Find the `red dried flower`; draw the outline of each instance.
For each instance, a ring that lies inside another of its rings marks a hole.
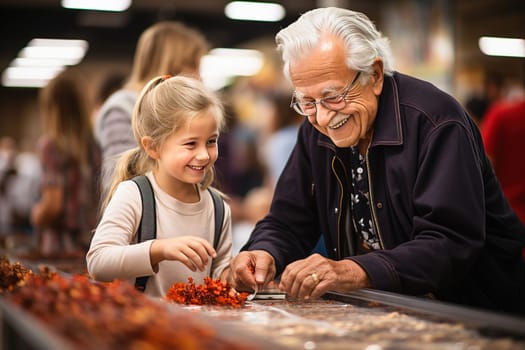
[[[187,283],[178,282],[173,284],[168,291],[165,299],[171,302],[188,305],[215,305],[230,306],[236,308],[244,306],[248,293],[239,293],[237,292],[227,284],[222,283],[219,279],[215,280],[210,277],[204,277],[204,285],[196,285],[190,276]]]

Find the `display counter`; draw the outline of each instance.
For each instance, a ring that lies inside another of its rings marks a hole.
[[[137,294],[125,286],[116,287],[107,291],[94,288],[97,284],[85,278],[74,277],[70,287],[71,276],[67,276],[60,280],[60,303],[49,299],[49,290],[43,291],[32,290],[31,294],[35,299],[18,299],[18,304],[5,294],[0,299],[2,349],[110,349],[119,344],[119,349],[165,349],[169,348],[198,349],[349,349],[379,350],[384,349],[448,349],[452,350],[497,349],[525,349],[525,318],[454,305],[437,301],[366,289],[346,294],[328,292],[323,298],[314,300],[272,299],[247,301],[243,307],[179,305]],[[51,313],[67,304],[63,320],[32,315],[35,306],[42,308],[45,302],[52,303]],[[35,305],[24,308],[20,300],[30,303]],[[64,300],[71,297],[79,300],[72,303]],[[117,304],[118,312],[111,311]],[[86,303],[93,298],[94,304]]]
[[[260,300],[248,303],[244,308],[237,310],[226,310],[214,307],[202,307],[188,306],[186,309],[220,320],[246,332],[267,337],[288,349],[364,349],[368,350],[395,349],[525,349],[525,319],[518,317],[458,306],[446,303],[379,291],[366,289],[347,294],[328,293],[321,299],[308,301],[302,300]]]

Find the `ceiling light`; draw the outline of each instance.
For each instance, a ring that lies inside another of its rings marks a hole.
[[[63,70],[65,66],[56,66],[54,67],[9,67],[2,73],[2,85],[9,87],[43,87],[49,80],[53,78]]]
[[[61,4],[64,8],[84,10],[105,11],[119,12],[127,10],[131,4],[131,0],[62,0]]]
[[[84,56],[88,48],[88,43],[84,40],[47,39],[32,39],[25,48],[23,48],[19,55],[20,58],[43,59],[56,59],[64,61],[64,64],[69,65],[74,65],[80,62]]]
[[[525,57],[525,39],[513,38],[489,37],[484,36],[480,38],[478,43],[481,51],[486,55],[495,56],[518,57]]]
[[[262,53],[256,50],[219,48],[212,50],[202,58],[200,68],[200,74],[205,84],[211,88],[217,90],[228,84],[230,80],[238,76],[249,76],[254,75],[259,72],[263,65],[264,58]]]
[[[88,48],[88,43],[84,40],[46,39],[37,38],[30,41],[25,48],[21,50],[17,58],[12,61],[6,70],[2,73],[2,85],[12,87],[40,87],[45,85],[49,80],[53,78],[65,68],[65,66],[78,64],[83,58]]]
[[[56,67],[64,65],[68,65],[65,63],[71,60],[56,59],[26,58],[18,57],[13,60],[10,65],[12,67]]]
[[[225,13],[228,18],[239,20],[264,21],[275,22],[279,21],[285,17],[285,10],[282,5],[275,3],[254,2],[244,1],[234,1],[227,4],[225,8]]]

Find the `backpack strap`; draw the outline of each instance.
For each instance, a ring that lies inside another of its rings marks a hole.
[[[156,238],[156,209],[154,196],[152,187],[150,182],[145,175],[139,175],[132,179],[137,185],[140,192],[142,204],[142,213],[137,235],[137,243],[144,242],[144,241],[151,240]],[[144,291],[145,289],[146,283],[149,276],[136,277],[135,286],[137,290]]]
[[[212,197],[214,206],[214,240],[213,245],[214,249],[217,249],[219,242],[221,236],[224,218],[224,202],[222,196],[215,190],[210,187],[208,189]]]

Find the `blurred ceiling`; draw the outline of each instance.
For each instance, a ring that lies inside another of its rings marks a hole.
[[[95,83],[110,71],[117,69],[126,72],[131,64],[136,43],[143,30],[158,20],[179,20],[202,31],[213,47],[250,47],[253,42],[262,37],[273,46],[273,38],[276,32],[296,19],[299,14],[316,7],[334,5],[364,12],[384,31],[387,27],[384,23],[394,11],[398,14],[406,9],[402,4],[413,3],[431,8],[445,5],[450,21],[453,43],[454,59],[452,73],[455,84],[463,89],[455,89],[459,98],[473,82],[478,84],[485,70],[496,71],[517,78],[525,84],[525,58],[506,58],[486,56],[481,53],[478,46],[478,38],[483,35],[525,38],[525,0],[519,0],[272,0],[281,3],[286,9],[288,15],[278,23],[238,21],[227,19],[224,14],[224,7],[230,0],[133,0],[132,6],[124,13],[109,13],[68,10],[60,7],[60,0],[0,0],[0,32],[1,38],[0,61],[0,73],[4,70],[21,49],[34,37],[63,38],[78,38],[88,40],[90,46],[81,67],[89,72],[89,78]],[[0,87],[0,134],[14,136],[29,143],[24,147],[32,151],[40,132],[36,104],[38,89]],[[410,36],[425,33],[417,28],[428,27],[428,23],[417,23],[416,13],[407,12],[403,20],[418,32],[400,34],[385,32],[393,42],[408,41],[408,49],[416,48]]]
[[[29,40],[35,37],[66,38],[79,38],[88,40],[90,45],[85,62],[122,61],[129,63],[132,58],[136,42],[142,31],[154,22],[161,20],[179,20],[202,31],[208,39],[213,47],[234,47],[261,37],[268,37],[271,41],[278,30],[295,20],[299,14],[315,7],[330,4],[342,5],[365,13],[376,22],[381,22],[381,16],[386,14],[380,10],[384,4],[394,4],[396,0],[287,0],[277,1],[285,7],[287,14],[282,21],[274,23],[229,20],[224,14],[224,6],[230,1],[226,0],[133,0],[132,6],[125,13],[96,12],[65,9],[60,6],[60,0],[0,0],[0,28],[2,40],[2,48],[0,52],[0,70],[3,70]],[[455,19],[456,54],[458,59],[467,63],[480,59],[477,38],[481,35],[493,35],[525,37],[525,0],[419,0],[425,3],[448,3]]]
[[[320,0],[293,0],[277,1],[286,8],[287,14],[284,19],[275,23],[230,20],[224,16],[224,8],[229,0],[133,0],[131,7],[126,12],[120,13],[84,11],[65,9],[60,6],[60,0],[0,0],[0,28],[2,36],[2,49],[0,53],[0,66],[2,70],[26,43],[34,37],[67,38],[81,38],[89,41],[90,46],[85,60],[100,59],[117,59],[132,55],[137,40],[142,31],[154,22],[161,20],[179,20],[202,31],[214,47],[234,47],[244,42],[263,36],[272,37],[281,28],[296,19],[300,13],[316,7]],[[362,11],[368,8],[366,0],[352,1]]]
[[[0,0],[0,25],[2,29],[2,38],[1,63],[6,64],[5,60],[14,57],[23,46],[33,37],[72,38],[81,38],[89,41],[90,47],[86,59],[101,58],[117,58],[132,54],[139,35],[147,27],[158,20],[179,20],[204,32],[213,46],[235,46],[244,41],[278,30],[282,23],[272,23],[237,21],[227,19],[224,15],[224,7],[228,0],[195,0],[173,1],[151,0],[134,0],[132,6],[126,12],[120,13],[71,10],[62,8],[59,0]],[[289,1],[288,16],[295,17],[299,13],[315,1]]]

